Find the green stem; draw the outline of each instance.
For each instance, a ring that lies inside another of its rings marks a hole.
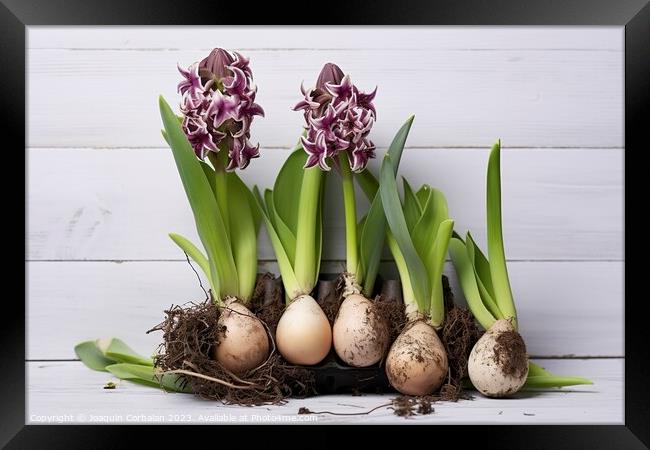
[[[316,228],[318,213],[321,185],[323,173],[317,166],[304,170],[300,194],[298,210],[298,219],[296,237],[296,251],[294,267],[295,276],[301,288],[304,293],[310,293],[315,285],[317,277],[316,244]]]
[[[224,147],[220,147],[220,151],[218,153],[208,152],[208,157],[212,164],[215,170],[215,174],[216,196],[218,205],[220,209],[228,236],[230,236],[230,228],[228,210],[228,185],[226,168],[228,156],[228,150]]]
[[[350,166],[348,156],[346,152],[339,153],[339,163],[342,182],[344,203],[346,234],[346,258],[347,272],[355,276],[357,284],[362,282],[361,275],[356,273],[358,268],[358,244],[357,229],[355,193],[353,181],[353,175]]]

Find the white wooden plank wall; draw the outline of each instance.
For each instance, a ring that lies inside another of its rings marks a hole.
[[[158,336],[145,336],[143,331],[160,319],[163,307],[201,297],[194,276],[166,235],[171,230],[195,238],[192,218],[171,158],[160,136],[156,96],[163,93],[172,105],[178,101],[176,64],[189,65],[215,45],[240,50],[249,55],[266,117],[255,121],[252,138],[262,144],[262,156],[242,174],[248,182],[268,187],[300,131],[301,115],[290,110],[299,97],[299,82],[312,83],[324,61],[337,61],[361,88],[379,87],[377,102],[379,118],[372,135],[382,154],[396,130],[410,113],[417,115],[402,163],[402,172],[415,184],[427,182],[445,191],[459,232],[471,229],[483,245],[485,233],[484,173],[489,145],[501,137],[505,150],[502,158],[506,244],[522,324],[532,355],[623,356],[623,71],[623,28],[448,28],[266,28],[262,31],[243,28],[148,28],[126,27],[80,28],[30,27],[28,34],[28,231],[28,360],[73,359],[72,347],[77,341],[102,335],[119,335],[144,352],[154,349]],[[334,271],[344,255],[339,187],[334,176],[329,184],[325,256]],[[264,262],[274,259],[264,232],[259,253]],[[60,332],[50,334],[51,323],[60,323]]]
[[[164,415],[165,424],[183,417],[200,424],[200,414],[252,414],[250,408],[220,407],[182,395],[170,395],[124,382],[114,392],[100,389],[109,376],[88,370],[74,359],[73,344],[84,339],[117,335],[145,354],[155,349],[161,336],[143,333],[162,318],[162,310],[175,303],[203,298],[195,276],[166,234],[179,231],[196,241],[194,224],[171,157],[160,136],[157,94],[176,104],[177,64],[188,65],[216,46],[240,50],[250,56],[266,117],[255,121],[252,136],[263,145],[262,156],[243,173],[245,181],[268,188],[301,129],[301,115],[289,110],[299,97],[299,82],[312,83],[324,61],[338,62],[365,90],[379,85],[377,103],[379,119],[372,133],[381,156],[397,128],[413,112],[416,118],[400,170],[416,185],[427,182],[445,191],[459,232],[471,229],[479,242],[485,244],[485,169],[489,146],[499,137],[505,146],[502,161],[505,235],[509,267],[528,353],[545,358],[541,363],[557,373],[589,376],[597,384],[558,392],[522,394],[516,402],[483,399],[436,406],[434,415],[412,419],[410,423],[623,423],[623,333],[623,28],[513,27],[364,27],[231,28],[227,27],[30,27],[28,31],[27,266],[28,274],[27,325],[28,423],[37,423],[69,416],[73,422],[86,423],[93,416],[132,424],[127,415]],[[292,419],[299,407],[355,414],[390,401],[388,396],[330,397],[291,401],[286,406],[255,409],[254,413]],[[344,249],[340,189],[334,176],[329,184],[325,234],[324,271],[341,271]],[[385,407],[367,416],[316,416],[318,423],[402,423]],[[260,239],[260,270],[278,270],[264,231]],[[464,301],[449,262],[445,271],[460,302]],[[381,269],[386,276],[396,276],[388,253]]]

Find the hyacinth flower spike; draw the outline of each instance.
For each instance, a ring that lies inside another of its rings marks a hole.
[[[250,143],[250,128],[255,116],[263,116],[263,110],[255,101],[256,91],[248,59],[238,53],[216,48],[207,57],[185,69],[178,67],[182,78],[178,86],[181,117],[176,116],[164,99],[160,98],[160,108],[164,126],[163,135],[170,146],[195,219],[197,230],[206,254],[184,237],[173,233],[169,236],[202,270],[210,284],[212,300],[220,309],[220,335],[214,349],[214,358],[233,373],[243,374],[264,362],[269,355],[269,342],[265,327],[248,309],[255,285],[257,272],[257,237],[260,219],[253,195],[234,170],[245,169],[251,160],[259,156],[259,146]]]
[[[310,89],[301,88],[303,99],[294,106],[294,110],[303,112],[305,123],[305,135],[301,138],[303,150],[307,153],[306,169],[317,167],[324,171],[330,171],[333,165],[341,176],[346,230],[346,270],[343,276],[344,283],[343,300],[333,327],[333,343],[338,356],[351,366],[364,367],[377,363],[385,356],[389,340],[387,323],[376,310],[372,301],[366,297],[372,295],[380,257],[384,233],[385,221],[379,198],[374,202],[377,191],[377,184],[373,177],[364,175],[369,160],[375,157],[375,146],[369,137],[377,116],[374,100],[377,90],[366,93],[359,90],[350,77],[335,64],[327,62],[322,69],[314,87]],[[359,174],[372,193],[367,192],[375,205],[361,222],[357,221],[354,182],[355,174]],[[398,161],[412,120],[409,120],[396,137],[389,151]]]

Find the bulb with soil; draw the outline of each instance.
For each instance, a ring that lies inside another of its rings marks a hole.
[[[267,332],[263,324],[245,305],[233,298],[229,298],[222,309],[218,322],[219,334],[218,343],[214,350],[214,358],[226,369],[235,374],[241,375],[259,366],[269,357],[269,342]]]
[[[472,383],[484,396],[499,398],[511,395],[520,390],[525,383],[528,373],[528,358],[524,341],[514,327],[511,321],[507,319],[502,319],[496,321],[478,341],[473,348],[470,354],[468,364],[468,373]]]
[[[447,354],[443,344],[435,329],[423,319],[419,318],[409,322],[390,348],[386,361],[386,374],[391,385],[402,394],[420,396],[430,394],[439,389],[448,373],[449,368]]]
[[[389,343],[389,334],[387,322],[376,309],[372,301],[360,294],[356,293],[347,296],[341,304],[333,326],[333,345],[338,356],[347,364],[354,367],[368,367],[382,360],[386,353]]]
[[[276,341],[279,353],[290,363],[300,365],[314,365],[322,361],[329,353],[332,343],[332,330],[329,322],[325,314],[313,297],[305,294],[294,299],[287,307],[278,323],[276,331]]]

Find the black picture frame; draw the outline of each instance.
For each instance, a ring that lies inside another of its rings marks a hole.
[[[250,3],[245,5],[215,0],[187,2],[160,0],[112,0],[101,2],[78,0],[0,0],[0,32],[1,90],[4,169],[3,186],[4,200],[20,201],[13,168],[26,163],[14,149],[26,144],[25,36],[28,25],[149,25],[264,24],[274,17],[278,25],[304,24],[483,25],[625,25],[625,190],[634,193],[633,184],[645,178],[632,176],[631,155],[643,155],[642,139],[647,125],[650,84],[650,7],[647,0],[590,1],[586,0],[491,0],[404,1],[400,2],[345,0],[344,5],[323,3]],[[649,327],[643,313],[648,293],[625,300],[625,426],[502,426],[470,430],[466,427],[417,427],[430,444],[433,433],[450,443],[462,437],[463,444],[475,443],[483,447],[516,448],[643,448],[650,443],[650,378]],[[222,436],[213,445],[223,445],[222,437],[227,427],[193,427],[191,432],[184,427],[175,426],[178,432],[163,431],[160,426],[25,426],[25,304],[7,299],[3,306],[4,323],[0,327],[0,340],[4,345],[0,355],[2,378],[0,382],[0,444],[12,448],[112,448],[146,434],[154,446],[172,446],[177,440],[182,446],[194,445],[199,437]],[[316,433],[322,434],[317,443],[334,446],[342,443],[342,435],[320,427],[309,427],[310,446]],[[261,433],[246,433],[247,448],[258,435],[262,442],[273,438],[271,428]],[[287,429],[276,435],[284,442],[292,439],[295,428],[287,435]],[[625,274],[626,292],[633,292],[632,279]],[[11,220],[14,224],[26,234],[26,222]],[[625,226],[640,230],[646,219]],[[26,276],[25,266],[12,278],[19,283],[20,275]],[[7,164],[10,154],[17,158],[16,165]],[[21,290],[26,303],[26,281]],[[626,219],[629,204],[626,197]],[[626,260],[629,255],[626,241]],[[642,195],[648,191],[640,187]]]

